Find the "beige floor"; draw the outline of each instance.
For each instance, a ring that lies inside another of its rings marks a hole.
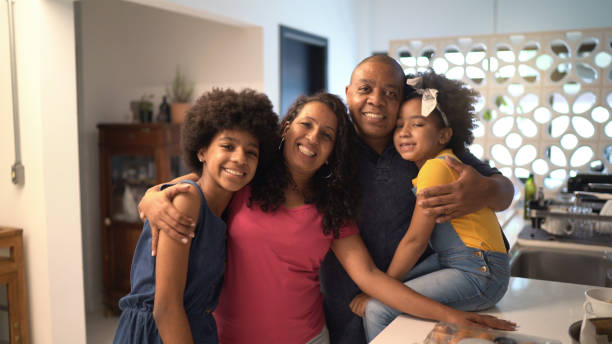
[[[111,316],[105,317],[103,310],[93,312],[88,312],[86,320],[87,332],[87,344],[105,344],[112,343],[119,318],[118,316]]]

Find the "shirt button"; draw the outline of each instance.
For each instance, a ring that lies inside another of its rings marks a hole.
[[[208,308],[205,310],[205,314],[209,315],[211,312],[210,308]]]
[[[486,266],[482,266],[478,269],[482,272],[486,272],[487,271],[487,267]]]

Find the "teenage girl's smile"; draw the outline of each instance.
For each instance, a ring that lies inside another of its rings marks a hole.
[[[244,177],[248,174],[245,172],[243,172],[239,169],[235,169],[224,167],[223,166],[223,171],[231,175],[240,177]]]

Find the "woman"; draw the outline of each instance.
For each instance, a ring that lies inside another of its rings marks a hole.
[[[338,97],[324,92],[308,97],[300,97],[292,106],[282,123],[282,140],[276,165],[262,172],[262,181],[240,191],[235,195],[229,208],[228,225],[228,265],[218,309],[215,315],[219,327],[220,341],[224,343],[329,343],[325,323],[318,274],[320,264],[330,247],[355,283],[366,293],[395,308],[416,316],[459,324],[479,324],[513,330],[514,324],[492,317],[454,310],[422,296],[377,269],[367,251],[352,220],[356,216],[357,190],[353,160],[351,156],[352,128],[344,105]],[[150,213],[144,203],[141,207],[146,216]]]

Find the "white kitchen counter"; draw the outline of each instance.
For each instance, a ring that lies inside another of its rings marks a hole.
[[[584,292],[593,286],[511,277],[509,288],[503,299],[495,307],[481,313],[489,314],[515,322],[519,325],[517,332],[523,334],[559,340],[563,343],[571,343],[568,331],[570,325],[576,321],[582,320],[583,310],[583,304],[585,300]],[[370,343],[377,344],[404,344],[421,343],[434,326],[436,322],[421,320],[406,315],[402,315],[395,320]]]

